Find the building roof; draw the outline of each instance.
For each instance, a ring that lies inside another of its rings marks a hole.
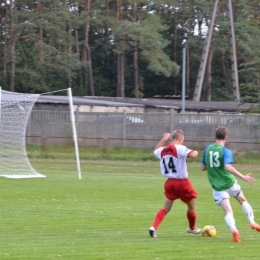
[[[132,107],[155,108],[159,108],[167,110],[173,109],[181,111],[182,109],[182,100],[177,99],[163,98],[131,98],[111,97],[85,96],[79,97],[73,96],[73,105],[98,106],[103,106]],[[220,111],[227,112],[243,112],[247,111],[251,108],[258,105],[249,103],[241,104],[236,102],[232,102],[202,101],[185,100],[185,111],[208,112]],[[59,104],[64,105],[69,104],[69,100],[67,96],[55,96],[41,95],[38,99],[36,103],[41,104]]]

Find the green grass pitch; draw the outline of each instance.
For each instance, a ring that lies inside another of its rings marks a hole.
[[[165,179],[160,175],[158,162],[82,162],[82,180],[78,179],[75,162],[41,161],[32,164],[37,171],[48,176],[44,179],[25,179],[17,180],[0,178],[1,192],[0,219],[0,260],[13,259],[36,260],[40,259],[85,260],[128,260],[140,259],[155,260],[190,259],[259,259],[260,233],[250,229],[248,221],[237,201],[231,200],[242,242],[237,244],[232,242],[231,234],[224,221],[224,216],[221,208],[215,205],[205,172],[200,171],[199,164],[188,164],[190,179],[199,195],[197,199],[197,225],[201,227],[208,225],[215,225],[218,234],[213,239],[186,233],[187,222],[186,215],[186,205],[177,200],[174,204],[172,210],[166,217],[158,230],[158,238],[151,238],[148,233],[148,229],[152,224],[155,214],[162,206],[164,201],[163,186]],[[256,221],[260,221],[259,187],[260,171],[257,165],[252,170],[249,165],[239,169],[244,173],[251,171],[257,180],[253,187],[239,180],[246,197],[254,210]]]

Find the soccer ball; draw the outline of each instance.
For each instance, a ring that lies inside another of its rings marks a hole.
[[[202,232],[202,236],[207,237],[215,237],[217,232],[214,226],[210,225],[206,225],[208,226],[203,227]]]

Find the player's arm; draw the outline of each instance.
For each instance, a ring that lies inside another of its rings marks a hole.
[[[207,147],[206,147],[203,152],[201,163],[201,170],[203,171],[207,170],[206,162],[205,155],[205,151]]]
[[[158,149],[159,148],[163,147],[165,143],[170,137],[171,134],[169,133],[165,133],[162,138],[159,142],[154,149],[154,151]]]
[[[189,158],[193,159],[197,157],[198,156],[198,152],[195,150],[190,152],[189,152],[187,156]]]
[[[203,171],[207,170],[207,166],[205,164],[201,163],[201,170]]]
[[[256,181],[255,180],[251,175],[252,174],[248,174],[244,175],[238,171],[230,164],[225,164],[225,166],[224,166],[226,170],[235,176],[241,179],[250,184],[252,184]]]

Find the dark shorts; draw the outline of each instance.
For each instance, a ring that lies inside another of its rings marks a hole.
[[[165,195],[169,200],[173,200],[180,199],[185,203],[187,203],[191,201],[192,199],[197,197],[198,195],[194,188],[189,180],[190,179],[167,179],[167,180],[164,185]]]

